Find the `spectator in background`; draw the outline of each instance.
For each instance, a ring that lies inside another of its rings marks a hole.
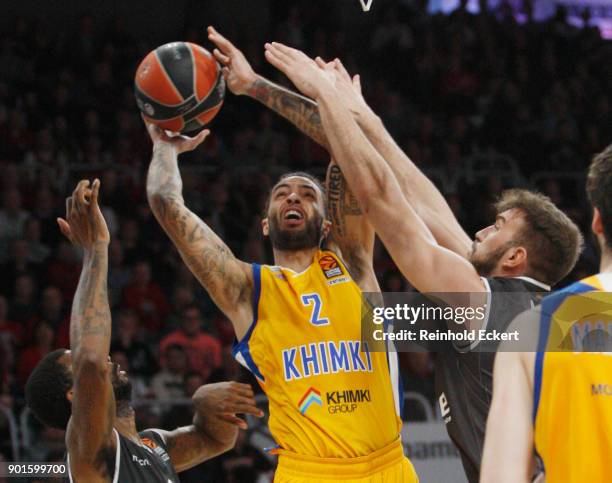
[[[167,411],[163,419],[162,427],[166,429],[179,427],[191,424],[193,417],[193,405],[175,404]],[[187,399],[191,398],[197,389],[202,385],[206,383],[199,372],[193,371],[189,371],[184,375],[182,390],[181,399]]]
[[[34,329],[34,341],[28,346],[22,352],[17,365],[17,378],[19,385],[23,388],[31,372],[45,355],[57,348],[54,343],[55,337],[53,327],[49,322],[43,320],[38,323]]]
[[[169,305],[166,298],[158,284],[152,280],[151,268],[149,262],[145,261],[141,261],[135,264],[131,281],[124,287],[122,297],[122,307],[128,308],[134,310],[138,315],[144,327],[151,332],[158,332],[163,326],[166,318],[169,312]]]
[[[22,335],[22,325],[12,321],[8,318],[9,310],[8,300],[4,295],[0,294],[0,342],[4,341],[7,343],[3,346],[11,349],[7,354],[12,355],[14,349],[21,343]],[[12,358],[8,359],[12,361]]]
[[[158,399],[177,399],[185,397],[185,378],[188,368],[187,356],[182,345],[172,344],[166,347],[164,356],[165,362],[165,366],[152,379],[151,386],[154,396]]]
[[[171,332],[179,328],[183,312],[185,308],[195,303],[194,292],[192,286],[184,284],[176,284],[173,291],[172,300],[171,312],[168,317],[164,328],[166,332]]]
[[[124,218],[120,224],[120,232],[119,236],[123,249],[125,262],[130,265],[136,263],[141,260],[149,254],[145,252],[145,247],[142,242],[141,238],[140,227],[137,220],[132,218]]]
[[[214,370],[222,365],[222,349],[221,344],[217,338],[202,331],[202,321],[201,310],[195,305],[190,305],[183,310],[180,329],[176,330],[162,339],[160,343],[161,365],[166,366],[165,355],[167,347],[174,344],[182,346],[185,349],[191,369],[199,373],[203,379],[203,383],[206,383]]]
[[[109,247],[109,271],[108,275],[109,287],[109,299],[111,308],[117,307],[121,299],[123,288],[129,283],[131,276],[130,271],[124,264],[123,249],[121,243],[116,239],[112,237]]]
[[[15,281],[14,286],[11,307],[9,314],[9,318],[14,321],[19,323],[24,324],[36,314],[37,306],[38,305],[35,298],[36,286],[33,278],[29,275],[19,275]]]
[[[61,292],[56,286],[48,286],[42,291],[41,303],[39,313],[39,318],[51,323],[56,331],[66,318],[66,314],[63,297]]]
[[[0,210],[0,262],[6,261],[10,242],[22,237],[25,223],[29,215],[28,212],[22,209],[22,198],[18,188],[14,187],[8,187],[4,193],[3,200],[3,206]]]
[[[28,258],[27,256],[29,262],[35,264],[41,264],[48,258],[51,253],[51,251],[49,247],[41,242],[41,221],[37,218],[31,217],[26,221],[24,231],[24,239],[27,244]]]
[[[157,363],[148,345],[139,340],[139,334],[140,326],[137,314],[133,310],[125,309],[120,311],[116,318],[117,322],[117,329],[113,331],[114,337],[111,346],[111,352],[118,351],[124,353],[129,363],[129,374],[139,376],[146,380],[152,376],[157,370]]]
[[[135,400],[148,398],[152,395],[146,380],[141,376],[133,373],[130,364],[128,356],[125,351],[118,349],[113,350],[111,347],[110,355],[111,361],[119,366],[117,370],[124,371],[130,374],[130,380],[132,388],[132,395],[131,400]]]
[[[21,275],[30,275],[34,277],[38,276],[40,265],[35,264],[30,261],[27,242],[21,239],[11,241],[10,245],[10,256],[6,263],[1,266],[3,279],[7,282],[11,280],[14,280]]]
[[[77,286],[81,268],[80,264],[77,260],[75,252],[68,241],[63,240],[59,243],[55,257],[50,262],[47,267],[46,279],[48,284],[58,287],[62,293],[65,301],[71,301],[74,295]]]
[[[55,244],[62,239],[61,234],[57,226],[56,217],[59,211],[59,204],[57,198],[49,187],[42,187],[36,191],[34,202],[34,212],[41,225],[41,242],[47,244]]]
[[[259,451],[248,442],[248,434],[244,432],[240,432],[234,448],[227,453],[221,458],[216,461],[211,461],[210,466],[217,464],[223,468],[219,475],[229,475],[227,483],[244,483],[251,482],[256,483],[260,481],[269,481],[270,473],[273,467],[270,461]]]

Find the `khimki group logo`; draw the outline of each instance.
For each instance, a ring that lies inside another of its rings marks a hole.
[[[321,392],[317,389],[313,387],[310,387],[303,396],[298,403],[298,407],[301,414],[304,415],[305,413],[312,404],[316,404],[322,407],[323,403],[321,396]]]

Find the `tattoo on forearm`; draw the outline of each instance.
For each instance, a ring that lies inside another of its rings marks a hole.
[[[301,95],[284,88],[262,78],[258,78],[248,91],[249,95],[262,103],[288,120],[304,133],[316,142],[324,147],[328,147],[328,142],[322,124],[317,104],[313,101]]]
[[[147,190],[152,210],[157,219],[175,244],[185,262],[196,277],[208,291],[213,290],[215,294],[221,294],[229,300],[237,302],[245,292],[244,280],[238,280],[236,270],[230,270],[229,265],[235,258],[227,247],[208,226],[186,207],[182,195],[182,182],[175,153],[163,146],[154,150],[147,179]]]
[[[94,344],[101,348],[110,343],[111,321],[110,309],[108,300],[107,277],[107,269],[108,261],[107,246],[95,246],[90,254],[86,255],[82,272],[74,299],[70,332],[72,349],[78,351],[83,337],[92,336],[102,338]]]

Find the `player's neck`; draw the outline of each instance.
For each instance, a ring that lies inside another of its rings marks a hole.
[[[139,437],[135,422],[134,412],[130,406],[130,410],[129,414],[126,412],[121,412],[119,415],[118,413],[114,423],[115,429],[123,436],[139,444],[140,444],[140,437]]]
[[[315,254],[318,250],[318,246],[313,248],[296,251],[283,251],[275,248],[273,249],[275,265],[285,267],[299,273],[307,269],[311,264]]]
[[[612,250],[608,249],[607,249],[603,251],[602,250],[600,265],[600,273],[612,272]]]

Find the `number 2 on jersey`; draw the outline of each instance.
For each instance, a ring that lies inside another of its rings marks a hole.
[[[318,293],[311,293],[309,294],[305,294],[301,296],[301,301],[305,307],[312,306],[312,310],[310,320],[311,323],[316,326],[329,325],[329,319],[325,318],[320,318],[322,306],[322,302],[320,297]]]

